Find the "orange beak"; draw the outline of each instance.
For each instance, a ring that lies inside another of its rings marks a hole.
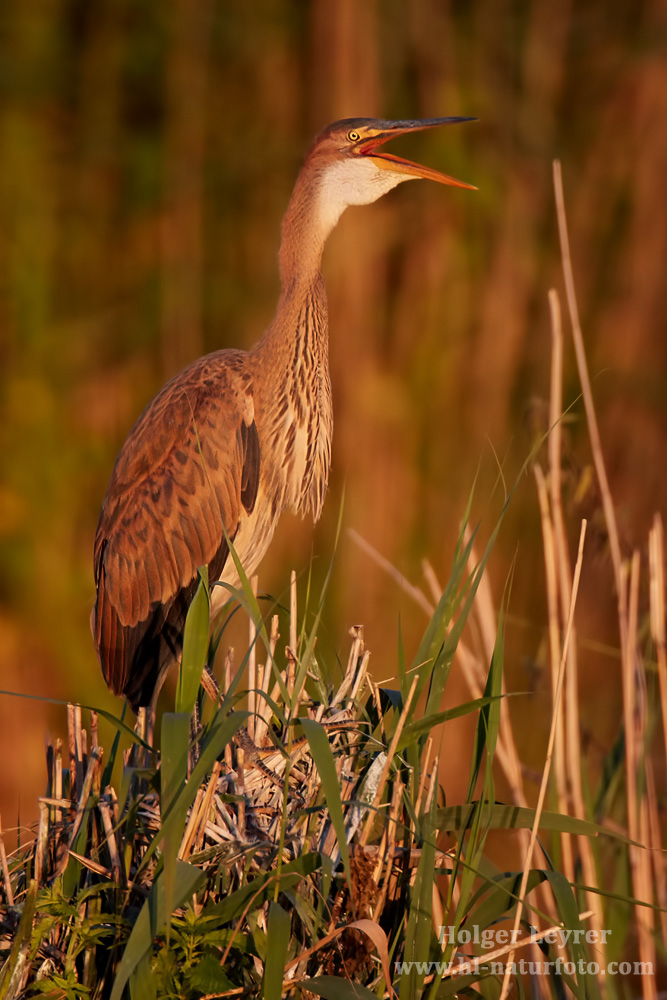
[[[428,179],[444,184],[477,191],[476,187],[431,168],[385,152],[377,152],[377,148],[392,138],[404,134],[449,124],[473,121],[477,120],[469,117],[449,117],[444,118],[404,121],[390,121],[379,123],[382,127],[372,138],[360,144],[354,151],[358,155],[370,158],[380,168],[418,178]]]

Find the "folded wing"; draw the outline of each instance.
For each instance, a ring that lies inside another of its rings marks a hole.
[[[97,599],[92,620],[95,643],[107,684],[114,692],[126,695],[134,709],[149,703],[160,674],[180,656],[185,615],[196,588],[198,567],[208,563],[210,580],[220,579],[229,554],[226,537],[234,539],[242,517],[253,511],[257,495],[260,469],[259,442],[255,423],[251,379],[245,368],[245,355],[240,352],[221,352],[202,358],[167,384],[140,417],[119,455],[104,502],[96,534],[94,559]]]

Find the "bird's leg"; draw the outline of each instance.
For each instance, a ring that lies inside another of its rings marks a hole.
[[[282,789],[284,785],[283,781],[262,762],[260,749],[253,741],[245,728],[239,728],[233,738],[238,747],[244,751],[245,761],[258,768],[272,784]],[[221,704],[223,696],[219,686],[209,667],[205,666],[202,675],[201,684],[206,693],[217,708]]]
[[[140,707],[137,712],[136,720],[134,730],[141,741],[145,742],[152,741],[153,725],[150,720],[150,713],[148,709]],[[129,763],[131,767],[140,768],[148,767],[149,763],[147,757],[147,753],[144,746],[135,743],[130,754]]]
[[[197,762],[199,756],[196,741],[201,729],[201,715],[198,701],[195,702],[191,722],[191,729],[192,747],[189,755],[188,766],[188,777],[194,768]],[[203,671],[201,681],[201,685],[205,692],[211,700],[217,709],[222,702],[223,698],[220,688],[210,668],[206,665]]]
[[[201,730],[201,715],[198,701],[195,701],[190,721],[190,726],[191,746],[188,755],[188,779],[197,764],[199,757],[199,752],[197,740]]]

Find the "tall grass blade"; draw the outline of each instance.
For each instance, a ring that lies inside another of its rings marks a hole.
[[[277,903],[272,901],[269,907],[269,912],[267,932],[267,947],[263,983],[263,994],[264,1000],[282,1000],[283,992],[283,979],[290,938],[291,919],[288,913]]]
[[[301,717],[299,721],[308,740],[311,752],[321,783],[330,818],[337,838],[340,853],[349,885],[352,884],[345,822],[335,761],[325,729],[316,721]]]
[[[130,976],[129,981],[129,987],[131,1000],[156,1000],[157,994],[157,985],[152,972],[150,955],[146,954],[137,965]]]
[[[573,991],[580,1000],[600,1000],[600,991],[596,975],[587,974],[588,960],[585,948],[581,942],[585,939],[585,929],[579,918],[579,906],[571,885],[567,879],[562,873],[548,869],[545,874],[555,899],[559,917],[566,929],[579,932],[579,934],[572,934],[568,943],[571,950],[572,961],[576,964],[579,971],[576,984],[573,984]]]
[[[190,731],[190,713],[165,713],[161,720],[160,813],[166,817],[186,782]],[[165,905],[167,914],[173,913],[174,905],[176,862],[183,828],[172,827],[164,837],[162,845]]]
[[[210,623],[210,594],[208,580],[208,566],[198,568],[199,582],[186,617],[183,636],[183,649],[175,703],[176,713],[192,714],[201,683],[202,672],[207,661]]]
[[[493,779],[492,768],[500,722],[500,700],[502,696],[502,671],[503,663],[504,613],[499,613],[498,630],[485,687],[483,701],[479,714],[474,743],[470,779],[466,798],[469,802],[473,799],[483,759],[486,761],[484,784],[484,795],[486,800],[493,800]]]
[[[421,855],[412,889],[410,907],[407,920],[404,955],[404,961],[411,964],[410,969],[401,976],[399,987],[400,1000],[409,1000],[413,997],[420,996],[424,985],[425,973],[418,966],[427,962],[431,949],[432,935],[432,909],[437,831],[435,801],[436,803],[435,787],[431,787],[429,807],[422,819]]]

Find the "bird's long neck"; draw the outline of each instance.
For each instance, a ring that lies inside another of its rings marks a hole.
[[[325,241],[335,222],[322,208],[316,182],[303,171],[298,179],[283,220],[279,258],[281,294],[273,321],[254,351],[261,380],[260,418],[268,434],[275,438],[271,454],[282,457],[280,474],[286,477],[286,505],[303,511],[309,507],[318,515],[324,495],[329,466],[332,417],[328,361],[328,331],[326,294],[320,268]]]
[[[324,245],[333,225],[322,208],[317,180],[305,169],[299,175],[282,222],[280,250],[278,256],[281,285],[281,292],[274,319],[258,347],[260,353],[272,366],[285,355],[293,356],[294,342],[298,332],[295,325],[295,321],[306,302],[314,296],[322,298],[322,308],[326,311],[326,303],[320,269]]]
[[[295,369],[304,351],[308,351],[311,357],[317,359],[326,354],[328,333],[326,295],[320,269],[323,250],[327,238],[337,219],[330,216],[320,195],[320,179],[307,164],[298,177],[282,222],[281,240],[278,258],[281,286],[281,291],[274,318],[264,336],[255,349],[259,369],[269,369],[269,376],[277,382],[278,370]]]
[[[279,256],[279,268],[283,293],[297,290],[299,285],[311,285],[319,273],[324,244],[340,215],[340,210],[332,213],[327,198],[323,196],[322,186],[325,177],[305,167],[298,177],[282,222],[281,241]]]

